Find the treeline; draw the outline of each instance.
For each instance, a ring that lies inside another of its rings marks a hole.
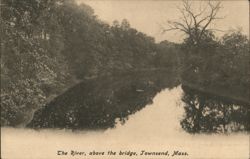
[[[78,5],[73,1],[55,0],[43,0],[39,1],[21,0],[1,0],[1,11],[1,126],[21,126],[27,124],[32,118],[32,114],[46,103],[69,87],[86,78],[93,78],[99,76],[135,70],[161,68],[173,66],[175,61],[171,60],[174,55],[173,45],[166,42],[160,44],[156,44],[153,38],[146,35],[130,27],[128,20],[123,20],[122,22],[114,21],[113,25],[109,25],[98,19],[92,8],[84,4]]]
[[[247,36],[243,34],[238,30],[226,33],[222,38],[217,38],[211,31],[207,31],[201,39],[198,44],[193,41],[190,37],[186,39],[181,46],[182,50],[181,52],[182,64],[182,72],[181,77],[183,85],[184,84],[195,86],[205,90],[208,92],[227,97],[232,99],[239,100],[246,103],[250,104],[249,94],[250,96],[250,67],[249,40]]]

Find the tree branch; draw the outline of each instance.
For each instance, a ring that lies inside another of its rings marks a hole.
[[[168,21],[168,28],[164,29],[163,32],[174,30],[179,30],[183,32],[189,36],[195,43],[199,43],[199,41],[204,34],[206,30],[219,31],[219,29],[208,29],[208,27],[211,23],[214,20],[219,19],[223,19],[223,17],[218,17],[217,14],[221,7],[221,2],[218,2],[214,4],[209,0],[207,4],[204,8],[199,10],[198,13],[194,13],[196,12],[192,10],[192,5],[189,0],[183,0],[183,5],[181,8],[177,7],[179,10],[181,14],[181,21]]]

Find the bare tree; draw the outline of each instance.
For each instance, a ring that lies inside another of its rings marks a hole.
[[[217,19],[221,19],[224,17],[220,17],[219,18],[218,13],[221,8],[222,7],[221,2],[217,1],[215,2],[207,1],[207,3],[199,8],[199,11],[194,11],[191,4],[190,0],[183,0],[183,4],[182,7],[178,7],[179,10],[182,16],[180,20],[178,21],[167,21],[167,23],[168,27],[163,29],[163,32],[174,30],[178,30],[183,32],[189,36],[194,43],[194,44],[198,44],[205,33],[207,31],[219,31],[221,30],[208,28],[212,21],[216,20]]]

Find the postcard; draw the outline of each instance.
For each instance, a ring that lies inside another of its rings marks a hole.
[[[250,88],[249,19],[249,1],[213,0],[102,0],[1,0],[1,94],[1,158],[6,159],[139,159],[249,159],[250,155],[250,121]]]

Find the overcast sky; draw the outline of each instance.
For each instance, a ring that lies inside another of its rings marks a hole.
[[[183,39],[183,35],[175,31],[167,32],[164,34],[162,34],[161,26],[168,20],[177,20],[180,16],[177,6],[181,6],[182,1],[178,0],[132,0],[95,0],[77,0],[78,2],[82,2],[91,6],[94,10],[96,15],[102,20],[110,24],[115,20],[121,21],[123,19],[127,19],[132,27],[151,36],[155,37],[156,41],[169,40],[167,41],[179,42]],[[218,29],[225,30],[225,31],[238,28],[242,28],[243,33],[249,36],[249,4],[248,0],[237,0],[233,1],[227,0],[229,1],[222,1],[223,8],[219,11],[219,16],[225,16],[225,19],[215,21],[212,26]],[[201,1],[192,1],[194,8],[198,7]],[[217,32],[218,37],[223,34],[222,32]]]

